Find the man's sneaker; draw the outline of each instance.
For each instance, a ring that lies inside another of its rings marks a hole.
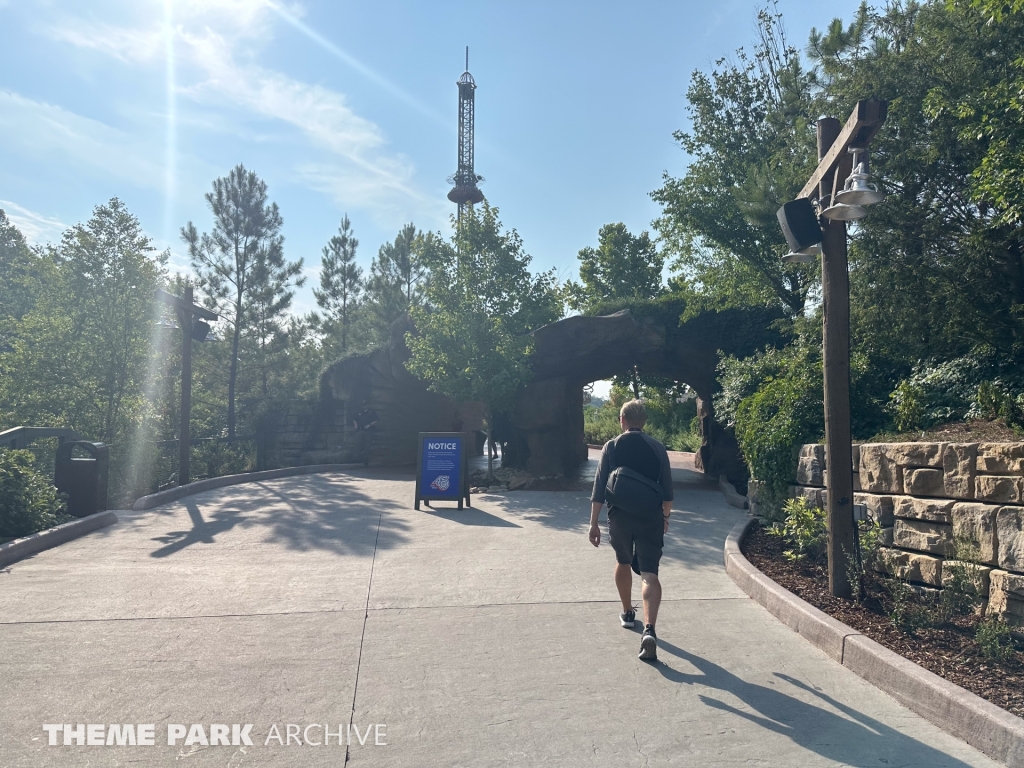
[[[620,622],[622,627],[629,628],[633,628],[635,619],[635,610],[630,610],[620,613]]]
[[[642,637],[640,651],[638,657],[640,660],[653,661],[657,660],[657,641],[654,629],[649,623],[645,628]]]

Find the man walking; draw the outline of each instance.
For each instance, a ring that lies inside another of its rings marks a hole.
[[[664,535],[668,529],[673,497],[671,471],[666,447],[642,431],[646,421],[646,413],[642,401],[632,400],[623,405],[620,411],[620,423],[623,433],[607,443],[603,448],[593,488],[589,536],[590,542],[597,548],[602,537],[598,522],[601,507],[608,501],[609,539],[616,556],[614,578],[623,609],[620,615],[621,626],[630,628],[634,627],[635,613],[632,603],[632,563],[637,559],[642,582],[642,597],[645,625],[641,641],[640,660],[654,661],[657,657],[657,641],[655,627],[662,594],[658,573],[663,547]],[[608,481],[616,470],[634,479],[633,485],[640,490],[641,501],[627,505],[624,500],[606,498]],[[660,489],[660,507],[657,497]]]

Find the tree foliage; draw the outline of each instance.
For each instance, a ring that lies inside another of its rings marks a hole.
[[[846,114],[857,99],[872,96],[890,101],[888,119],[871,146],[873,173],[889,195],[884,204],[874,206],[853,235],[851,247],[851,283],[855,343],[871,356],[912,362],[932,358],[952,359],[983,343],[1016,360],[1024,351],[1021,306],[1024,301],[1024,268],[1019,227],[1005,224],[1009,211],[994,197],[981,199],[977,180],[992,147],[981,113],[964,108],[1015,74],[1013,62],[1024,53],[1024,19],[992,26],[977,12],[940,3],[892,3],[880,13],[861,7],[862,31],[856,39],[830,40],[832,33],[823,37],[826,55],[812,49],[822,87],[818,100],[824,113]]]
[[[267,185],[256,173],[239,164],[226,176],[215,179],[212,190],[205,197],[214,219],[213,230],[201,235],[191,221],[180,232],[188,247],[193,268],[199,276],[208,303],[225,314],[231,329],[231,348],[227,389],[227,435],[234,438],[236,431],[236,397],[242,339],[246,335],[255,353],[254,366],[265,375],[276,347],[273,342],[280,329],[279,323],[291,300],[292,286],[301,284],[302,260],[287,262],[283,252],[282,219],[277,204],[268,202]]]
[[[529,272],[530,259],[516,230],[502,231],[498,210],[486,203],[464,214],[450,243],[431,235],[421,237],[421,258],[431,274],[425,293],[426,303],[411,308],[416,331],[405,337],[412,356],[406,365],[412,373],[429,382],[430,389],[460,401],[484,401],[491,416],[511,407],[515,393],[531,377],[527,361],[532,348],[531,331],[558,318],[561,314],[552,271],[534,275]]]
[[[433,234],[424,235],[410,222],[402,227],[392,242],[383,244],[371,264],[366,290],[366,313],[364,317],[367,338],[372,343],[383,343],[390,339],[391,328],[394,323],[423,302],[429,273],[423,254],[424,250],[434,250]]]
[[[587,314],[603,302],[620,299],[631,300],[654,298],[663,291],[662,276],[664,256],[658,252],[646,231],[635,237],[622,223],[604,225],[599,232],[599,244],[597,248],[587,247],[578,252],[580,283],[569,283],[566,287],[567,302],[571,308]]]
[[[773,6],[758,13],[760,39],[751,55],[740,48],[735,61],[720,59],[711,73],[693,72],[687,96],[692,128],[672,134],[692,159],[682,178],[665,175],[663,187],[651,194],[664,210],[654,224],[678,274],[675,287],[691,295],[694,308],[734,306],[751,302],[780,304],[794,314],[802,313],[816,274],[812,267],[782,264],[780,257],[787,249],[775,216],[776,208],[796,195],[816,163],[811,107],[812,76],[803,67],[798,50],[788,43],[780,15]]]
[[[8,423],[65,425],[107,443],[128,434],[143,408],[142,392],[150,359],[150,340],[155,319],[154,293],[163,278],[167,254],[157,254],[135,218],[118,198],[96,208],[88,223],[75,225],[40,258],[48,265],[39,269],[47,278],[38,283],[35,303],[24,313],[8,340],[9,350],[0,356],[0,397]]]
[[[319,328],[328,341],[326,346],[336,355],[345,356],[349,347],[349,332],[365,287],[362,270],[356,262],[356,253],[359,242],[354,236],[347,213],[340,222],[338,233],[323,247],[320,277],[320,288],[312,290],[323,315],[316,318]]]

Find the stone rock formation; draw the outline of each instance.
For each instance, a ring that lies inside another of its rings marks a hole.
[[[504,446],[503,465],[522,468],[536,475],[573,474],[588,455],[583,436],[583,387],[588,383],[633,370],[686,383],[697,392],[703,443],[696,459],[697,468],[713,475],[725,474],[734,480],[747,478],[733,433],[716,422],[710,399],[717,389],[716,368],[722,352],[744,356],[780,338],[770,325],[779,315],[764,309],[707,312],[679,325],[679,311],[665,311],[665,319],[635,315],[627,309],[607,316],[569,317],[534,331],[533,379],[518,398],[512,412],[495,417],[494,438]],[[389,346],[343,359],[329,367],[321,377],[321,397],[313,414],[284,414],[268,432],[268,456],[272,465],[355,461],[378,465],[412,464],[416,457],[416,435],[422,431],[451,431],[457,410],[465,431],[482,429],[484,409],[480,403],[456,403],[427,389],[427,384],[411,375],[404,366],[410,355],[403,340],[409,324],[398,322]],[[353,419],[371,409],[379,420],[372,430],[355,430]]]

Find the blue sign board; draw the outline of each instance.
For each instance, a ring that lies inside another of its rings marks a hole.
[[[416,499],[415,508],[419,509],[419,501],[457,501],[460,509],[464,499],[469,502],[468,485],[467,441],[465,433],[420,433],[418,450]]]

